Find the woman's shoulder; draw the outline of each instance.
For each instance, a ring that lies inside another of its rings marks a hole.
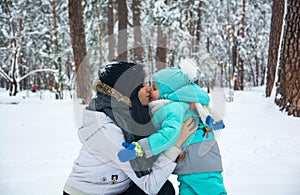
[[[85,110],[83,111],[82,122],[82,126],[85,127],[92,125],[90,124],[96,124],[94,125],[100,127],[105,126],[109,124],[114,124],[114,121],[107,115],[103,112],[87,110]]]
[[[86,110],[84,110],[83,115],[82,127],[81,128],[80,127],[78,132],[81,138],[86,140],[97,133],[97,132],[107,136],[108,137],[118,137],[122,135],[122,131],[115,123],[112,119],[108,117],[105,113],[101,112]]]

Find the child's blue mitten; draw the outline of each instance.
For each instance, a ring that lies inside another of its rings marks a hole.
[[[220,120],[215,122],[213,118],[209,115],[206,117],[206,122],[205,120],[206,124],[211,128],[209,129],[215,130],[219,130],[225,128],[225,126],[223,120]]]
[[[118,152],[118,157],[121,162],[124,162],[132,160],[140,156],[143,156],[144,151],[142,149],[139,143],[137,142],[130,143],[124,142],[121,144],[123,145],[121,146],[126,147]]]
[[[218,121],[214,123],[213,123],[211,128],[214,130],[219,130],[225,128],[225,126],[223,122],[223,120],[219,120],[221,121]]]
[[[209,127],[213,124],[214,120],[210,115],[207,115],[205,123],[206,123]]]

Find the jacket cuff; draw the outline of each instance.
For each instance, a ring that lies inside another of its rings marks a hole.
[[[144,138],[138,141],[138,142],[141,146],[144,151],[144,156],[147,158],[149,158],[153,156],[152,151],[151,151],[149,143],[147,138]]]
[[[167,150],[163,152],[165,156],[174,162],[175,162],[176,158],[178,157],[181,152],[182,151],[178,148],[174,146],[171,147]]]

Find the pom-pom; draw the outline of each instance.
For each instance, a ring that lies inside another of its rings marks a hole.
[[[198,79],[200,75],[200,70],[195,60],[191,58],[184,58],[179,64],[179,66],[183,73],[185,73],[187,75],[190,82],[191,83],[197,80],[199,80]]]

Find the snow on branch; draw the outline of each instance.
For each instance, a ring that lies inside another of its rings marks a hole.
[[[17,82],[19,82],[29,76],[35,73],[40,72],[52,72],[56,73],[59,71],[56,69],[38,69],[33,71],[32,71],[28,73],[21,77],[22,78],[17,79]]]
[[[13,82],[13,80],[5,73],[1,67],[0,68],[0,75],[2,75],[6,81],[7,80],[9,82]]]

